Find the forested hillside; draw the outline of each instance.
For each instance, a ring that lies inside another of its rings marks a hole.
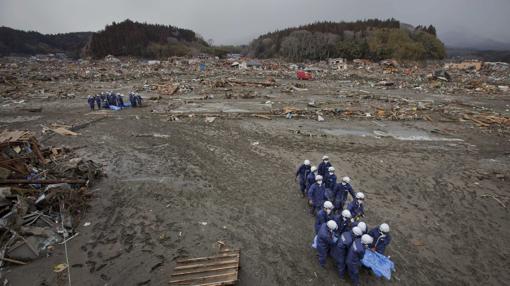
[[[408,25],[403,25],[395,19],[382,20],[370,19],[370,20],[351,22],[320,22],[303,26],[290,28],[266,34],[259,37],[252,42],[249,47],[249,54],[259,58],[281,57],[293,60],[319,60],[334,57],[342,57],[350,59],[361,58],[376,60],[390,58],[410,60],[441,59],[446,55],[444,46],[436,36],[436,29],[432,26],[419,26],[415,28]]]
[[[82,49],[88,41],[91,34],[91,32],[83,32],[47,35],[32,31],[27,32],[5,27],[0,27],[0,56],[15,55],[29,55],[53,53],[61,52],[65,53],[69,56],[77,57]]]
[[[172,56],[182,56],[190,54],[194,50],[200,50],[205,48],[209,45],[194,32],[190,30],[178,28],[171,26],[141,23],[126,20],[120,23],[113,23],[109,25],[103,30],[93,34],[90,42],[86,48],[86,54],[98,58],[103,57],[110,54],[116,56],[131,56],[153,58],[162,58]]]

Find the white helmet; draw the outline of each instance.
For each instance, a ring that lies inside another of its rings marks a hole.
[[[317,167],[316,166],[312,166],[311,168],[311,172],[313,172],[317,171]]]
[[[346,183],[350,183],[351,179],[347,176],[346,176],[342,178],[342,181]]]
[[[363,231],[361,232],[365,233],[367,228],[366,223],[362,222],[360,222],[357,224],[357,228],[358,227]]]
[[[363,236],[362,234],[361,240],[362,244],[363,244],[367,245],[372,243],[373,242],[373,238],[369,235],[368,234],[364,234]]]
[[[333,204],[329,201],[325,201],[323,205],[324,208],[327,209],[332,209],[334,208]]]
[[[320,175],[318,175],[315,177],[316,181],[322,181],[323,179],[324,178]]]
[[[361,192],[357,192],[355,196],[357,198],[355,199],[363,200],[365,199],[365,195]]]
[[[304,160],[304,165],[309,166],[311,164],[310,161],[311,160]]]
[[[331,166],[331,167],[328,168],[329,173],[330,172],[334,172],[335,170],[335,168]]]
[[[325,154],[322,158],[322,160],[329,160],[329,157],[326,155]]]
[[[379,226],[379,230],[383,233],[388,233],[390,230],[389,225],[385,223],[384,223]]]
[[[357,226],[355,227],[353,227],[352,230],[353,234],[357,236],[361,236],[363,235],[363,231]]]
[[[341,217],[347,218],[351,218],[352,216],[350,211],[346,209],[347,210],[343,210],[341,214],[343,216]]]
[[[337,223],[333,220],[329,220],[327,223],[327,227],[331,230],[336,230],[338,228]]]

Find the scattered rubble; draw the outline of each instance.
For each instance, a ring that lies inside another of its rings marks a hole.
[[[35,137],[31,133],[24,131],[3,131],[0,136],[0,265],[7,263],[23,265],[37,258],[51,255],[53,245],[67,241],[78,235],[74,230],[78,223],[79,218],[88,207],[87,202],[92,195],[86,191],[89,184],[102,176],[101,166],[91,161],[74,156],[71,150],[63,147],[42,148]]]

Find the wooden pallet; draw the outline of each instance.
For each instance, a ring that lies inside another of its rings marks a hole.
[[[205,286],[211,286],[234,285],[238,280],[238,274],[240,266],[240,249],[233,249],[221,248],[219,253],[213,256],[196,258],[182,259],[176,260],[177,264],[171,277],[170,285],[182,285]]]

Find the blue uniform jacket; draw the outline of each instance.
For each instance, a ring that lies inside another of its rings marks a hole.
[[[299,176],[300,181],[305,179],[305,174],[306,176],[307,171],[311,169],[311,166],[309,166],[302,164],[298,169],[296,172],[296,177]]]
[[[370,230],[368,234],[373,237],[374,241],[370,247],[373,248],[379,253],[384,255],[385,250],[391,241],[391,236],[388,234],[382,235],[379,230],[379,226],[376,227]]]
[[[315,226],[315,230],[316,234],[318,234],[320,227],[328,221],[332,219],[332,214],[328,215],[324,209],[322,209],[317,213]]]
[[[326,177],[325,184],[326,188],[332,189],[333,190],[336,186],[336,184],[337,178],[335,174],[329,175],[328,173],[327,179]]]
[[[318,174],[324,177],[328,171],[328,168],[331,167],[331,163],[329,161],[327,162],[322,161],[319,165],[318,168]]]
[[[317,236],[317,250],[320,251],[328,251],[332,245],[334,241],[334,233],[330,232],[328,226],[327,228],[327,224],[323,224],[319,229]]]
[[[333,247],[331,251],[331,255],[335,260],[338,263],[344,263],[345,261],[346,255],[348,251],[352,244],[354,236],[352,232],[351,231],[347,231],[343,233],[342,233],[336,244]]]
[[[351,219],[344,219],[343,216],[339,215],[337,215],[334,219],[338,226],[338,228],[337,232],[340,234],[344,233],[342,232],[350,231],[352,228],[352,223]]]
[[[348,205],[347,209],[350,211],[353,218],[360,217],[362,217],[364,214],[364,208],[363,204],[359,204],[357,200],[355,199]]]
[[[309,188],[308,194],[308,198],[312,201],[312,205],[317,208],[320,208],[326,200],[325,193],[325,189],[324,184],[319,185],[315,183]]]
[[[334,203],[336,208],[337,208],[341,205],[345,204],[346,200],[347,202],[348,193],[351,194],[352,198],[355,199],[355,194],[350,184],[346,183],[344,186],[342,183],[336,184]]]
[[[365,248],[361,242],[361,238],[359,238],[354,241],[349,249],[348,254],[347,252],[346,264],[349,264],[353,266],[360,266],[365,252]]]
[[[314,184],[315,182],[315,173],[311,172],[309,172],[306,179],[306,190],[309,190],[310,186]]]

